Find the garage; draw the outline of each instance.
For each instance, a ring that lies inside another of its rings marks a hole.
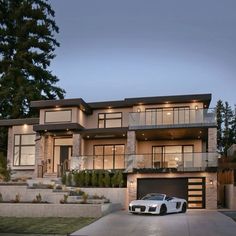
[[[138,179],[137,180],[137,199],[139,199],[145,195],[149,193],[163,193],[167,195],[186,199],[188,202],[188,207],[191,208],[205,208],[205,182],[204,178],[140,178]]]

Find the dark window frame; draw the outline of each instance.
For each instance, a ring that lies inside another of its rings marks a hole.
[[[35,144],[23,144],[22,146],[22,136],[30,135],[34,135],[36,140],[36,134],[34,133],[28,133],[26,134],[14,134],[14,138],[13,153],[13,167],[24,167],[35,166],[35,164],[31,165],[21,165],[21,148],[24,147],[34,147],[36,146],[36,142]],[[18,147],[19,147],[19,165],[15,165],[15,148]],[[19,139],[19,144],[15,144],[15,138],[16,136],[20,136]]]
[[[124,153],[123,154],[119,154],[124,156],[124,168],[122,169],[125,169],[125,144],[100,144],[96,145],[93,145],[93,169],[95,170],[95,160],[96,156],[102,156],[103,160],[102,161],[102,169],[96,169],[97,170],[107,170],[105,169],[104,168],[104,157],[109,155],[104,155],[105,146],[112,146],[113,150],[112,157],[113,162],[113,166],[112,170],[120,170],[115,168],[115,157],[117,156],[115,152],[115,147],[118,146],[123,146],[124,150]],[[97,147],[103,147],[103,154],[101,155],[95,155],[95,148]]]
[[[107,128],[106,121],[113,120],[120,120],[121,124],[120,126],[112,127],[108,127],[111,128],[117,128],[115,127],[119,128],[122,127],[123,121],[123,116],[122,112],[112,112],[110,113],[98,113],[98,128]],[[108,117],[106,116],[111,114],[120,114],[120,118],[106,118]],[[103,127],[100,127],[99,125],[101,120],[102,122],[103,120]],[[99,115],[104,115],[104,118],[99,118]]]
[[[156,114],[158,110],[161,110],[161,124],[163,124],[164,113],[163,110],[170,110],[173,114],[172,113],[172,118],[173,124],[180,124],[179,121],[180,120],[179,117],[180,117],[179,112],[179,108],[180,110],[182,108],[186,109],[187,108],[189,112],[189,122],[187,124],[191,123],[190,122],[191,113],[190,112],[190,106],[186,106],[188,105],[184,106],[170,107],[157,107],[149,108],[145,108],[145,113],[146,115],[148,112],[152,112],[152,109]],[[178,109],[177,111],[178,111],[178,121],[179,122],[175,123],[175,113],[174,115],[175,109]],[[146,123],[146,119],[147,119],[145,114],[145,124]],[[184,117],[184,122],[185,120],[185,115]],[[156,121],[155,119],[155,123],[156,125]],[[185,123],[186,122],[182,123],[185,124]],[[151,111],[148,111],[149,110]]]
[[[176,146],[180,146],[181,148],[181,154],[184,154],[184,147],[189,146],[193,147],[192,148],[192,152],[189,153],[194,153],[194,144],[190,144],[184,145],[185,144],[178,145],[174,145],[174,144],[172,145],[153,145],[152,148],[152,166],[154,166],[154,159],[153,159],[155,152],[154,154],[153,149],[156,147],[160,147],[162,150],[161,154],[160,152],[161,156],[161,165],[160,165],[161,167],[159,168],[163,168],[165,161],[165,154],[164,149],[165,147]]]

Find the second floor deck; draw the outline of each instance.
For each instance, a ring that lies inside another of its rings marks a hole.
[[[161,109],[149,109],[144,112],[134,112],[130,113],[129,118],[129,128],[134,129],[141,129],[160,128],[183,127],[216,126],[216,115],[214,109],[201,109],[195,108],[197,109],[181,108],[163,108]]]

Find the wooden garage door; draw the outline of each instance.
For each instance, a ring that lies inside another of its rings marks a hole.
[[[141,179],[137,179],[137,199],[139,199],[145,195],[149,193],[162,193],[171,196],[182,198],[188,200],[186,201],[190,201],[189,208],[204,208],[205,206],[204,201],[205,203],[204,192],[205,187],[203,184],[203,178],[191,178],[192,179],[184,178],[139,178]],[[195,193],[200,194],[197,196],[195,196]],[[203,186],[202,187],[201,190],[199,185]],[[194,183],[192,182],[193,180],[194,179]],[[195,189],[198,188],[198,190]],[[196,197],[198,198],[193,198]]]

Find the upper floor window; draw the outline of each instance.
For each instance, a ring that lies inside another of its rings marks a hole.
[[[72,111],[70,108],[69,110],[65,110],[45,111],[45,123],[54,123],[67,122],[71,122],[72,120]]]
[[[173,124],[186,124],[190,123],[190,108],[188,107],[170,107],[168,108],[154,108],[146,109],[146,124],[149,125],[154,125]]]
[[[14,166],[31,166],[35,164],[35,134],[16,134],[14,138]]]
[[[122,114],[121,112],[117,112],[115,113],[99,113],[98,116],[98,128],[106,128],[121,127],[122,125]]]

